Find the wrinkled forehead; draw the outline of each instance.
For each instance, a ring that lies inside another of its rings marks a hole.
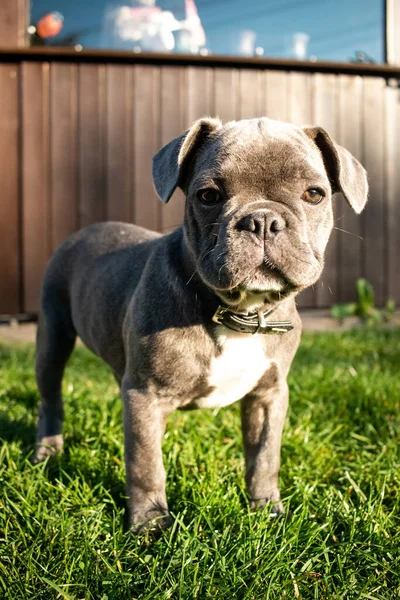
[[[313,179],[315,184],[327,178],[321,154],[316,146],[301,129],[290,125],[265,118],[229,123],[214,133],[199,155],[196,169],[201,179],[201,172],[204,168],[204,177],[217,177],[239,185],[242,181],[247,186],[251,180],[252,184],[262,186],[277,184],[289,184],[299,180],[309,181]]]

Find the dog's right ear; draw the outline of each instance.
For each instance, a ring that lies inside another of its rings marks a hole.
[[[210,134],[222,126],[221,120],[209,118],[202,118],[194,123],[190,129],[161,148],[153,158],[153,164],[152,171],[154,187],[158,195],[163,203],[167,203],[173,194],[176,188],[184,183],[189,163],[194,154],[205,141]]]

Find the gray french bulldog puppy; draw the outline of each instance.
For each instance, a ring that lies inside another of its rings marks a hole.
[[[323,270],[325,248],[333,225],[332,194],[339,190],[358,214],[366,204],[368,187],[365,170],[350,153],[335,143],[323,129],[316,127],[298,127],[264,118],[222,124],[218,119],[204,118],[160,150],[153,159],[154,186],[163,203],[167,203],[178,185],[186,195],[184,223],[169,235],[161,235],[130,224],[111,222],[92,225],[72,235],[58,248],[47,267],[42,288],[42,313],[38,325],[36,374],[41,397],[37,441],[36,462],[62,448],[63,407],[61,393],[61,377],[77,336],[110,366],[121,387],[124,409],[125,460],[131,527],[136,532],[147,528],[163,529],[171,523],[166,496],[166,478],[161,449],[167,417],[175,409],[214,408],[240,401],[247,485],[252,508],[270,503],[273,513],[283,512],[278,485],[281,438],[288,402],[287,375],[300,340],[301,322],[295,307],[295,294],[315,283]]]

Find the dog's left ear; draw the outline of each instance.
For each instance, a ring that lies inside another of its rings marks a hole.
[[[354,211],[358,214],[363,210],[367,201],[368,189],[368,184],[366,172],[360,163],[344,148],[334,142],[323,128],[319,127],[304,127],[303,130],[315,143],[321,152],[325,167],[332,186],[332,192],[341,192]]]
[[[154,187],[162,202],[167,203],[175,191],[176,187],[181,187],[184,183],[189,163],[195,152],[202,145],[212,132],[220,128],[223,125],[219,119],[203,118],[195,122],[190,129],[161,148],[153,158],[153,166],[152,171]]]

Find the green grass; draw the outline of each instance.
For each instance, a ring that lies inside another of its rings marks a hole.
[[[342,334],[305,335],[290,375],[291,404],[284,435],[280,484],[290,517],[272,520],[267,512],[251,513],[246,503],[238,405],[218,411],[177,412],[170,419],[164,445],[170,507],[176,519],[175,527],[154,543],[130,536],[124,529],[125,506],[121,403],[116,385],[105,366],[87,351],[78,347],[67,369],[64,381],[66,407],[65,452],[59,461],[31,466],[38,397],[33,374],[34,347],[0,346],[0,544],[0,597],[12,600],[57,598],[76,599],[222,599],[343,598],[392,599],[400,596],[400,467],[399,462],[400,406],[400,331],[362,329]]]

